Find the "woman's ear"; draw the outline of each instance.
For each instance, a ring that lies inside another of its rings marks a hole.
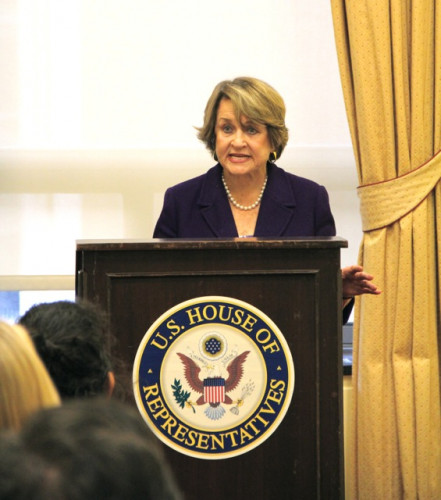
[[[113,372],[109,371],[107,374],[106,384],[105,391],[106,395],[110,398],[112,396],[115,386],[115,377]]]

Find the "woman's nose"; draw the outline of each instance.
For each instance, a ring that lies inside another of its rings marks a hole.
[[[238,146],[243,146],[245,143],[245,136],[242,130],[238,129],[235,133],[232,139],[232,141],[233,145]]]

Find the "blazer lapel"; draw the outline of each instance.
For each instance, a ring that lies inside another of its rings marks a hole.
[[[263,196],[255,231],[256,236],[271,237],[284,236],[286,229],[293,217],[296,204],[295,197],[290,184],[286,178],[284,171],[275,165],[269,164],[268,169],[269,175],[267,187]]]
[[[231,210],[221,180],[221,167],[219,164],[208,171],[203,183],[199,200],[199,204],[202,216],[212,231],[214,236],[223,238],[234,237],[238,236]]]

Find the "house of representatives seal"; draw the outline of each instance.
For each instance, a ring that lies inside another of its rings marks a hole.
[[[168,446],[181,453],[203,459],[224,459],[250,451],[271,436],[282,421],[290,404],[294,388],[294,367],[290,350],[282,333],[271,319],[256,307],[234,298],[219,296],[202,296],[177,304],[159,317],[146,332],[138,348],[133,367],[133,380],[135,400],[142,416],[155,435]]]

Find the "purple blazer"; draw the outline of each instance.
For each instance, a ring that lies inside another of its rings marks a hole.
[[[268,177],[267,185],[262,198],[254,236],[259,237],[334,236],[336,232],[334,219],[330,209],[328,193],[324,187],[310,180],[288,173],[274,164],[268,163],[267,167]],[[226,238],[238,236],[229,202],[221,180],[222,166],[217,164],[202,175],[173,186],[166,191],[163,208],[154,230],[153,238]]]
[[[330,209],[328,193],[324,187],[310,180],[286,172],[274,164],[268,163],[267,167],[268,177],[267,185],[261,201],[255,232],[256,237],[334,236],[336,232],[334,219]],[[163,208],[153,234],[154,238],[187,238],[238,237],[237,231],[227,196],[221,180],[222,167],[218,163],[202,175],[173,186],[166,191]],[[353,300],[343,309],[343,323],[347,322],[353,306]]]

